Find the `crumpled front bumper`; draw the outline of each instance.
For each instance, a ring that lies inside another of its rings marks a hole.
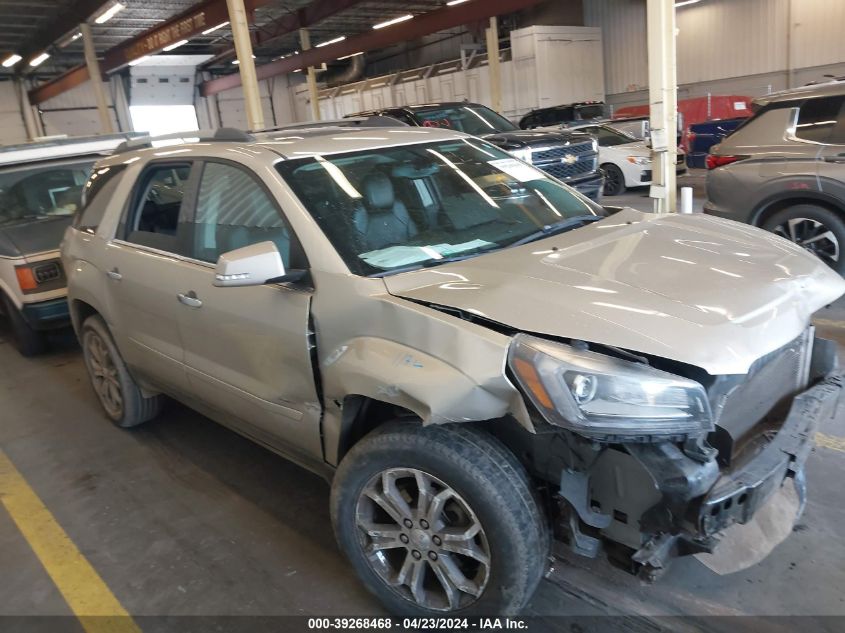
[[[698,511],[697,528],[700,536],[707,537],[713,535],[734,523],[746,523],[788,477],[798,477],[799,494],[803,487],[803,467],[813,447],[815,432],[821,421],[832,418],[840,405],[842,392],[845,385],[845,374],[840,373],[827,378],[796,397],[784,423],[772,440],[746,464],[737,470],[723,474],[704,498]]]
[[[658,447],[628,447],[634,456],[651,472],[663,494],[663,501],[643,517],[643,531],[652,535],[642,547],[632,555],[632,560],[644,567],[647,576],[666,567],[670,559],[680,555],[713,552],[719,543],[720,533],[733,524],[744,524],[750,521],[758,511],[790,477],[794,478],[802,507],[804,492],[803,468],[814,444],[815,433],[820,423],[841,414],[845,403],[845,373],[833,373],[795,397],[784,422],[767,444],[741,466],[721,473],[713,480],[704,466],[697,470],[681,459],[668,464]],[[674,517],[671,525],[652,522],[655,516]]]

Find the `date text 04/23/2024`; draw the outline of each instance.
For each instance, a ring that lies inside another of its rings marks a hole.
[[[387,630],[418,631],[458,630],[477,631],[512,630],[527,630],[528,626],[526,621],[518,618],[494,617],[452,618],[447,617],[439,618],[397,618],[385,617],[379,618],[352,617],[348,618],[308,618],[308,630],[383,631]]]

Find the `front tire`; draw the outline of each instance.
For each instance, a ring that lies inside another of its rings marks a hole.
[[[92,315],[84,321],[80,334],[80,341],[87,370],[94,390],[106,414],[118,426],[122,428],[134,427],[155,417],[160,412],[162,396],[145,397],[129,372],[116,346],[105,321],[98,315]]]
[[[614,196],[623,194],[626,190],[625,179],[624,175],[621,169],[615,165],[610,163],[601,165],[605,172],[605,180],[603,192],[605,196]]]
[[[14,346],[22,356],[29,357],[43,353],[47,347],[45,335],[41,332],[33,329],[26,321],[12,302],[6,295],[2,295],[3,309],[8,321],[9,326],[11,330],[12,342]]]
[[[518,613],[530,599],[547,566],[550,547],[549,527],[534,495],[526,471],[511,452],[493,436],[466,423],[422,427],[415,423],[395,422],[380,427],[354,446],[343,460],[333,481],[331,503],[333,525],[338,542],[366,587],[394,614],[416,616],[488,614],[506,615]]]
[[[763,224],[763,228],[792,241],[815,255],[840,274],[845,275],[845,255],[842,251],[845,246],[845,220],[838,214],[824,207],[810,204],[798,204],[775,213]]]

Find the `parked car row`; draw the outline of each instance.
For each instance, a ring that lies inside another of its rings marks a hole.
[[[562,130],[530,131],[521,130],[496,112],[480,104],[461,102],[451,102],[415,106],[393,107],[352,114],[348,117],[377,116],[389,116],[407,125],[454,130],[483,138],[571,186],[591,200],[598,201],[603,187],[603,176],[598,163],[598,146],[595,140],[586,134]]]

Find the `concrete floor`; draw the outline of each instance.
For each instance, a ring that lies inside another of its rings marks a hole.
[[[0,328],[0,445],[120,602],[132,615],[381,615],[380,605],[362,588],[335,546],[328,513],[328,487],[322,480],[178,404],[172,402],[161,418],[134,431],[120,431],[105,419],[89,385],[79,351],[71,336],[54,337],[52,353],[33,359],[22,359],[3,339],[7,333]],[[845,615],[845,490],[841,485],[845,454],[841,448],[817,447],[808,464],[809,502],[803,519],[790,538],[759,566],[731,576],[718,577],[694,559],[679,560],[657,584],[647,585],[599,560],[587,560],[563,554],[527,609],[553,630],[560,627],[543,615]],[[0,508],[0,569],[7,570],[0,584],[0,615],[68,615],[67,605],[6,512]],[[819,314],[821,332],[845,345],[845,301]],[[845,418],[820,429],[830,437],[845,438]],[[614,621],[614,628],[644,630],[624,618]],[[732,621],[730,629],[759,627],[754,620]]]

